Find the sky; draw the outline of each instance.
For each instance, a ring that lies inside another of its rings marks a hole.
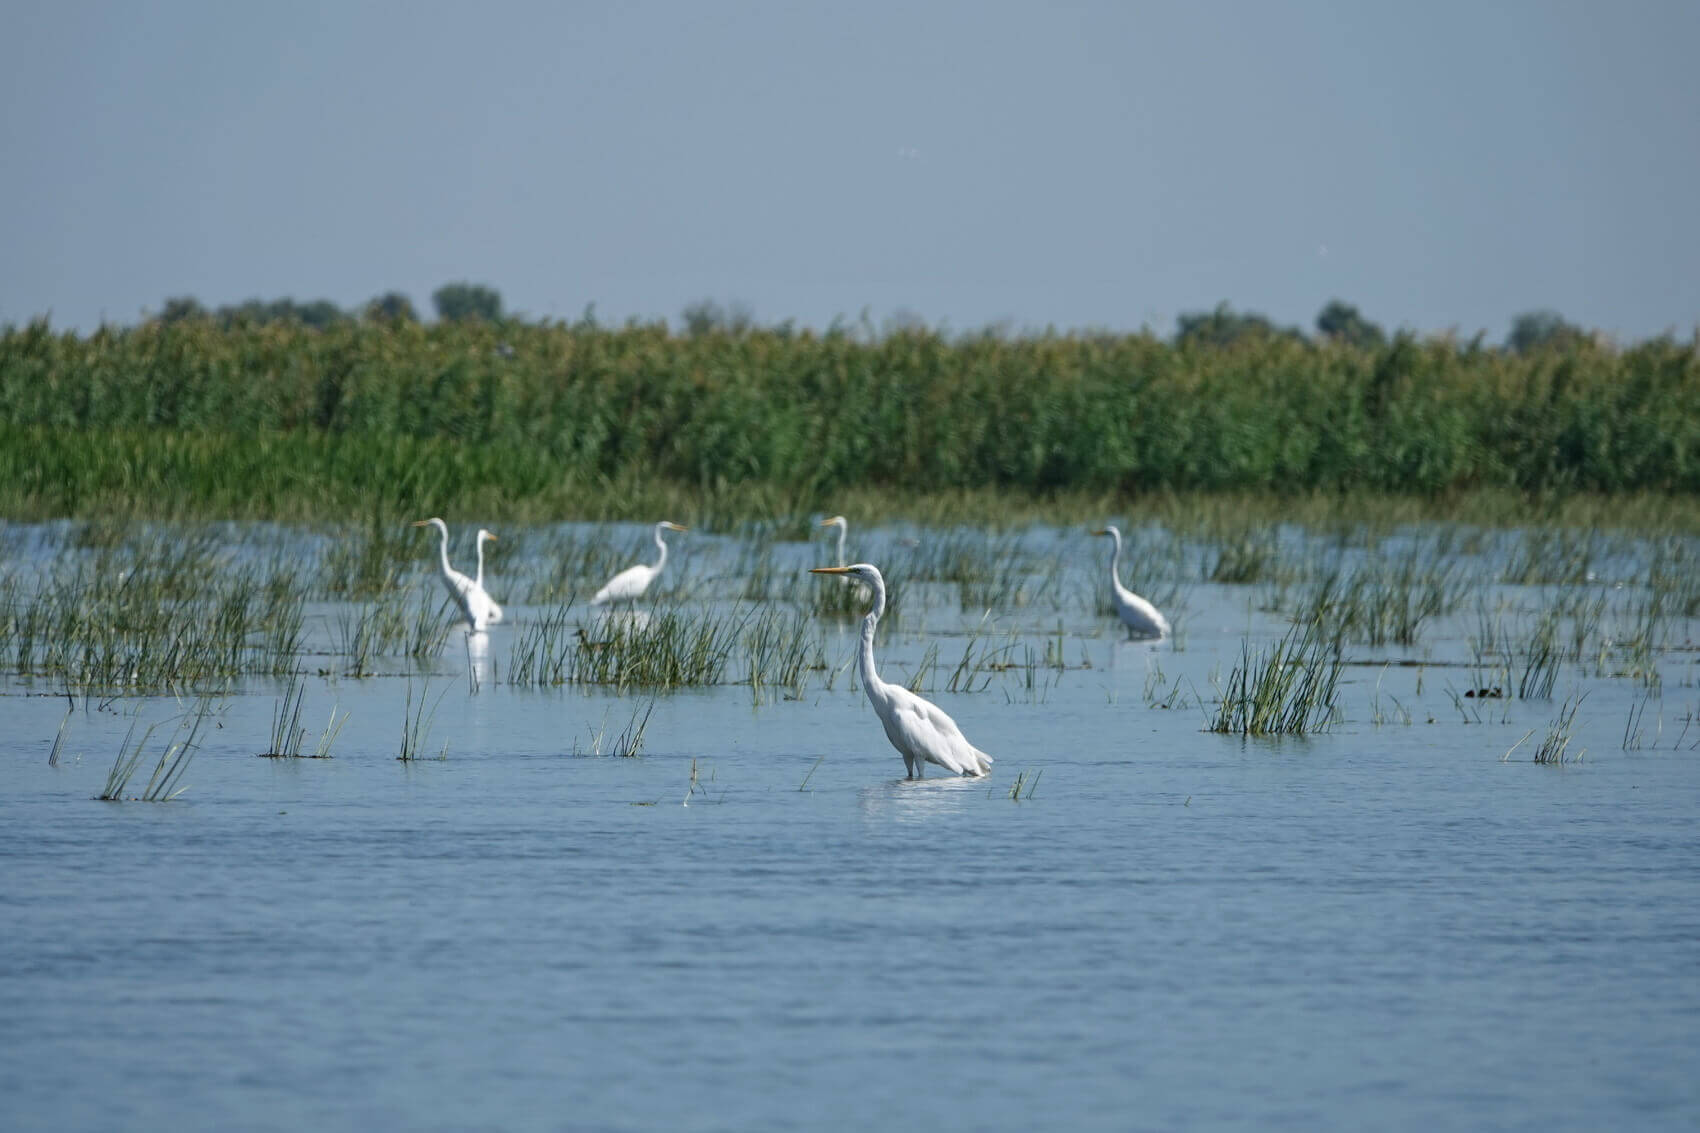
[[[180,294],[213,306],[256,298],[330,299],[347,308],[400,289],[426,314],[438,285],[463,280],[496,287],[509,310],[534,318],[671,319],[701,299],[746,307],[760,323],[915,319],[946,328],[1173,330],[1175,315],[1227,303],[1309,329],[1322,305],[1338,297],[1385,326],[1502,339],[1516,313],[1545,308],[1625,341],[1700,326],[1700,2],[1225,1],[1160,3],[692,2],[279,3],[6,1],[0,47],[0,325],[47,314],[59,329],[136,322]]]

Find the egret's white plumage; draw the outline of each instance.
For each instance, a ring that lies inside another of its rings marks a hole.
[[[1119,564],[1122,548],[1122,536],[1114,525],[1092,531],[1093,535],[1113,538],[1114,548],[1110,564],[1110,578],[1113,603],[1119,616],[1127,628],[1130,637],[1148,639],[1160,639],[1171,635],[1170,623],[1149,601],[1125,587],[1119,579]]]
[[[659,557],[654,565],[638,564],[620,572],[608,581],[590,600],[593,605],[635,600],[641,596],[665,566],[668,550],[662,536],[663,529],[682,533],[688,529],[668,521],[661,521],[655,525],[654,540],[659,552]]]
[[[481,528],[478,532],[475,540],[477,559],[477,565],[474,586],[477,593],[481,594],[488,604],[487,621],[492,624],[503,622],[504,616],[502,607],[493,600],[484,588],[484,542],[497,540],[496,534]]]
[[[988,774],[994,758],[972,746],[949,715],[932,703],[905,688],[879,679],[872,650],[875,628],[886,607],[886,590],[881,572],[871,564],[861,563],[848,566],[812,568],[813,573],[848,576],[867,586],[873,595],[873,606],[863,620],[858,670],[866,695],[880,719],[890,743],[902,754],[909,778],[924,778],[924,765],[930,762],[959,775],[978,777]]]
[[[836,566],[845,566],[847,530],[847,519],[841,515],[826,520],[821,523],[822,528],[834,527],[838,529],[836,544]],[[853,598],[870,599],[871,594],[866,585],[850,575],[837,575],[837,580],[844,585],[854,588]]]
[[[837,558],[836,565],[845,566],[845,551],[847,535],[847,519],[841,515],[822,521],[820,526],[824,528],[837,527]],[[841,581],[848,583],[853,580],[847,577],[842,577]]]
[[[470,630],[474,632],[483,632],[490,621],[501,619],[501,610],[482,587],[482,540],[496,537],[485,531],[479,532],[480,556],[479,580],[475,580],[452,568],[448,556],[449,533],[446,524],[441,518],[434,517],[413,523],[415,527],[431,526],[436,528],[440,536],[439,574],[445,588]]]

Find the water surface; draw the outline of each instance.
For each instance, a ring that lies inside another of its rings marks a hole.
[[[917,585],[880,649],[888,678],[909,677],[938,649],[928,691],[998,763],[990,781],[909,781],[848,672],[853,625],[818,622],[829,672],[813,672],[799,700],[732,685],[653,696],[640,690],[514,688],[498,676],[516,635],[546,608],[516,601],[488,641],[477,687],[457,630],[434,663],[431,761],[395,760],[406,697],[420,695],[422,673],[398,660],[374,678],[313,677],[305,716],[316,731],[334,701],[352,713],[330,760],[260,760],[280,683],[253,678],[224,698],[179,799],[167,804],[93,802],[136,708],[151,720],[182,710],[170,697],[80,701],[59,767],[45,762],[66,707],[47,681],[12,678],[0,709],[8,790],[0,794],[0,1121],[10,1128],[1178,1128],[1694,1128],[1700,1112],[1700,762],[1688,622],[1669,625],[1659,686],[1567,664],[1553,700],[1461,701],[1473,611],[1435,620],[1414,647],[1352,648],[1336,726],[1307,738],[1241,739],[1202,730],[1227,669],[1283,629],[1253,587],[1204,584],[1190,562],[1169,571],[1182,639],[1155,646],[1123,641],[1091,604],[1101,547],[1045,531],[1030,536],[1068,575],[1021,607],[963,611],[946,581]],[[974,633],[1006,632],[1038,651],[1060,624],[1067,669],[1000,674],[972,695],[938,691]],[[669,566],[715,577],[672,595],[702,608],[741,600],[737,541],[705,538]],[[1568,764],[1535,766],[1524,756],[1571,693],[1585,693]],[[591,754],[652,705],[640,758]],[[1625,720],[1645,702],[1644,738],[1626,751]],[[788,569],[816,561],[814,547],[782,548]],[[1017,775],[1039,781],[1032,798],[1008,797]]]

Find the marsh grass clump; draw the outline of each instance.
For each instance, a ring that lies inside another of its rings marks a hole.
[[[801,698],[808,671],[825,667],[824,644],[810,617],[801,608],[760,607],[755,617],[746,624],[741,640],[752,697],[758,704],[768,690],[781,690],[790,699]]]
[[[1434,617],[1452,612],[1464,594],[1456,566],[1419,562],[1412,556],[1394,562],[1374,558],[1352,570],[1336,567],[1319,578],[1301,605],[1296,620],[1316,624],[1325,634],[1374,646],[1416,644],[1421,624]]]
[[[140,719],[133,721],[119,750],[102,792],[97,798],[102,801],[139,801],[160,802],[175,799],[186,789],[181,780],[198,748],[197,742],[202,726],[215,709],[211,698],[202,698],[190,712],[178,717],[170,739],[161,750],[152,775],[140,794],[125,796],[129,786],[144,757],[147,746],[159,724],[150,725],[139,738],[134,735]]]
[[[1580,585],[1592,580],[1596,558],[1601,554],[1602,546],[1597,532],[1556,527],[1541,527],[1521,530],[1506,562],[1501,581],[1516,585]]]
[[[1228,536],[1214,546],[1214,558],[1204,575],[1206,581],[1221,584],[1254,584],[1270,578],[1276,573],[1279,561],[1276,541],[1272,533],[1245,528]]]
[[[426,742],[438,707],[447,690],[440,694],[427,713],[429,678],[422,684],[416,706],[411,678],[407,682],[406,702],[402,721],[401,744],[397,760],[405,762],[413,762],[428,758],[440,761],[446,760],[447,746],[446,741],[436,757],[424,755]]]
[[[611,614],[593,631],[597,638],[581,637],[574,652],[570,680],[576,683],[613,685],[617,687],[640,686],[664,689],[720,684],[741,635],[745,619],[709,612],[690,615],[675,609],[643,619]]]
[[[195,537],[185,551],[160,534],[154,541],[99,549],[91,559],[80,552],[61,553],[28,581],[13,577],[0,584],[0,657],[19,676],[61,679],[68,690],[132,693],[170,692],[245,675],[278,675],[294,670],[302,646],[305,593],[289,578],[275,579],[259,564],[214,564]]]
[[[1559,644],[1559,619],[1548,611],[1540,616],[1532,631],[1514,651],[1511,658],[1512,670],[1516,677],[1517,696],[1521,699],[1550,699],[1562,661],[1562,651]]]
[[[1043,767],[1029,779],[1024,770],[1018,773],[1008,792],[1008,798],[1015,801],[1029,800],[1033,798],[1039,781],[1043,773]]]
[[[1581,761],[1587,752],[1585,748],[1572,753],[1570,747],[1574,734],[1576,713],[1587,693],[1573,694],[1565,700],[1559,711],[1548,725],[1545,733],[1533,756],[1533,763],[1554,765]]]
[[[310,755],[303,755],[303,748],[309,731],[300,724],[304,703],[304,679],[298,674],[291,677],[285,687],[283,695],[274,705],[270,739],[267,750],[259,754],[264,758],[330,758],[330,749],[349,716],[345,710],[339,719],[337,707],[333,706],[329,721]]]
[[[1208,731],[1247,736],[1278,735],[1304,735],[1325,728],[1337,714],[1336,698],[1342,663],[1337,641],[1320,634],[1313,625],[1295,626],[1268,651],[1253,652],[1248,641],[1242,642],[1242,661],[1232,669],[1225,694]]]
[[[551,686],[566,684],[572,677],[575,649],[584,639],[584,631],[574,625],[572,614],[572,603],[568,602],[529,618],[518,626],[512,640],[507,676],[508,683],[518,685]]]
[[[401,575],[425,559],[402,511],[387,506],[380,495],[360,528],[338,528],[331,532],[329,545],[319,563],[318,582],[320,591],[325,597],[345,599],[366,599],[382,594],[394,586]]]
[[[648,722],[656,706],[654,697],[634,708],[626,725],[620,732],[610,737],[608,717],[605,713],[600,727],[589,730],[589,750],[585,754],[596,756],[606,755],[621,758],[636,758],[641,754]],[[572,755],[581,754],[575,741]]]

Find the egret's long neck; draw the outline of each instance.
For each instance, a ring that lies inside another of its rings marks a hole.
[[[1110,574],[1113,585],[1120,586],[1119,569],[1119,562],[1122,550],[1122,542],[1119,532],[1111,531],[1114,544],[1110,566]]]
[[[448,532],[445,524],[439,527],[440,541],[440,570],[446,578],[451,572],[451,568],[448,555]]]
[[[476,571],[475,584],[481,587],[484,570],[484,552],[483,548],[484,540],[482,537],[475,540],[477,549],[476,564]]]
[[[886,609],[886,593],[882,582],[876,580],[873,584],[873,607],[865,617],[862,625],[859,658],[859,671],[865,689],[870,690],[870,695],[882,686],[875,663],[873,645],[877,624]]]
[[[837,538],[837,565],[841,566],[845,566],[845,553],[847,530],[847,524],[841,523],[836,525],[838,529]]]
[[[654,541],[660,553],[654,567],[655,571],[659,573],[663,568],[667,558],[668,549],[662,537],[662,528],[657,526],[654,531]]]

